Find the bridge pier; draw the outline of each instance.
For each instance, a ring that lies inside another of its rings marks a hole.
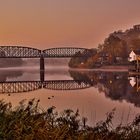
[[[43,54],[41,54],[40,59],[40,81],[43,82],[44,82],[45,76],[45,71],[44,58]]]

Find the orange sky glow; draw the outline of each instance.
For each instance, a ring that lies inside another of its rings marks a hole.
[[[28,46],[42,49],[54,47],[79,47],[94,48],[106,38],[108,34],[116,30],[131,28],[135,24],[140,24],[140,15],[139,17],[140,9],[140,1],[138,0],[106,0],[30,0],[26,1],[20,0],[2,0],[0,3],[0,45],[15,45]]]

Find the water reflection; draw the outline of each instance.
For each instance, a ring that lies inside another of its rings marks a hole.
[[[45,80],[72,80],[72,76],[71,78],[70,74],[68,70],[68,67],[47,67],[46,65],[45,74]]]
[[[76,90],[83,89],[91,87],[91,85],[88,81],[82,80],[55,80],[51,81],[44,81],[43,84],[43,88],[47,89],[56,90]]]
[[[17,71],[15,70],[0,70],[0,81],[3,82],[7,81],[9,79],[17,78],[23,75],[23,72],[18,70]]]
[[[32,91],[37,90],[42,88],[46,89],[57,90],[75,90],[89,88],[91,86],[88,82],[84,81],[76,80],[78,81],[72,80],[53,80],[49,81],[43,81],[45,82],[39,81],[16,81],[4,82],[0,82],[0,93],[19,93]]]
[[[32,91],[39,89],[43,88],[42,87],[42,83],[39,81],[12,81],[10,82],[1,82],[0,85],[0,93],[20,93]]]
[[[34,66],[33,69],[29,68],[19,67],[15,67],[17,68],[1,68],[0,71],[0,82],[9,82],[10,80],[10,82],[14,81],[12,82],[19,81],[36,81],[40,80],[40,78],[39,69],[36,69],[36,66],[34,70]]]
[[[74,80],[86,80],[94,87],[98,88],[99,92],[103,92],[107,98],[109,98],[112,100],[116,100],[120,101],[120,102],[124,100],[135,105],[135,106],[140,107],[140,86],[139,88],[140,83],[139,76],[129,77],[130,76],[128,72],[110,72],[86,71],[69,71],[71,76],[72,76]]]
[[[35,71],[13,70],[1,70],[0,73],[0,93],[16,93],[33,91],[41,88],[55,90],[76,90],[88,88],[92,87],[97,88],[100,93],[104,93],[106,98],[108,98],[114,101],[118,101],[122,102],[124,100],[138,107],[140,107],[140,101],[139,103],[140,97],[140,77],[136,75],[131,75],[127,72],[113,72],[90,71],[92,70],[88,71],[68,70],[64,69],[64,72],[62,69],[57,71],[58,70],[47,69],[45,72],[45,81],[40,81],[40,77],[39,71]],[[62,78],[63,79],[57,80],[61,77],[57,76],[59,75],[59,73]],[[68,79],[63,78],[67,75]],[[49,76],[53,76],[52,80]],[[30,74],[30,79],[29,77]]]

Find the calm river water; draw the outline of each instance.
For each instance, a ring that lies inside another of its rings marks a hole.
[[[15,107],[19,102],[24,99],[34,99],[32,98],[40,99],[40,108],[46,109],[51,106],[55,106],[57,111],[61,112],[65,109],[72,109],[74,110],[79,109],[80,115],[88,118],[88,124],[93,125],[97,122],[106,118],[106,113],[111,111],[114,107],[116,110],[115,115],[113,121],[115,125],[122,122],[124,124],[132,121],[136,114],[140,113],[140,102],[139,81],[136,77],[130,76],[128,72],[105,72],[89,70],[71,70],[67,67],[46,67],[45,74],[45,80],[73,80],[75,81],[80,80],[87,81],[88,88],[79,89],[71,90],[57,90],[43,89],[43,88],[36,90],[28,92],[16,93],[11,93],[10,96],[5,93],[0,94],[0,99],[4,99],[7,102],[11,102]],[[0,69],[0,81],[40,81],[40,74],[39,67],[32,67],[28,66],[26,67],[6,68]]]

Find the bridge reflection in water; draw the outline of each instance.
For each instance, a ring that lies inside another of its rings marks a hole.
[[[42,87],[42,83],[38,81],[11,81],[9,82],[1,82],[0,85],[0,93],[14,93],[27,92],[36,90],[41,88]]]
[[[44,89],[59,90],[73,90],[89,88],[92,85],[86,81],[76,80],[78,81],[70,80],[55,80],[51,81],[43,81],[45,82],[37,81],[16,81],[4,82],[0,82],[0,93],[19,93],[32,91],[44,88]]]
[[[46,81],[43,83],[43,87],[47,89],[58,90],[74,90],[83,89],[91,87],[90,83],[87,82],[89,81],[84,81],[76,80],[78,81],[70,80],[56,80],[52,81]]]
[[[135,75],[131,75],[127,72],[110,72],[90,71],[69,71],[70,75],[73,80],[49,80],[41,81],[41,79],[37,81],[6,81],[0,82],[0,93],[6,93],[10,95],[12,93],[21,93],[33,91],[41,89],[58,90],[80,90],[92,87],[91,89],[95,88],[97,89],[99,93],[104,93],[105,97],[110,99],[114,101],[119,101],[121,102],[125,100],[127,102],[134,104],[134,106],[140,107],[140,76]],[[79,92],[81,91],[77,91],[77,93]],[[60,93],[62,92],[57,92]],[[76,92],[71,92],[74,93]]]
[[[75,71],[69,71],[70,75],[71,76],[73,80],[44,80],[44,75],[45,75],[44,71],[40,71],[40,80],[24,81],[5,81],[9,79],[3,78],[1,79],[0,86],[0,93],[14,93],[27,92],[36,90],[41,89],[60,90],[75,90],[88,88],[93,87],[98,88],[99,86],[99,90],[106,93],[107,95],[109,94],[113,94],[117,95],[121,93],[124,95],[124,94],[128,92],[137,93],[135,92],[140,93],[140,78],[139,76],[129,75],[128,73],[124,72],[123,73],[117,72],[114,73],[110,72],[97,72],[93,71],[86,72],[88,71],[83,72]],[[15,72],[14,72],[11,73],[14,76],[18,76],[13,74],[15,74]],[[5,72],[5,76],[8,74],[9,76],[9,73],[6,73]]]

